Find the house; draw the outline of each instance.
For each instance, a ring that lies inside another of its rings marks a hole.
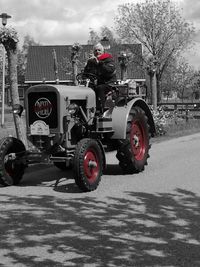
[[[58,64],[58,76],[61,83],[69,82],[72,81],[71,64],[71,45],[56,45],[54,46],[30,46],[29,48],[27,60],[27,67],[25,77],[25,84],[31,84],[40,83],[44,81],[50,83],[55,81],[54,64],[53,55],[53,51],[55,48]],[[142,48],[140,44],[133,44],[131,45],[125,44],[123,45],[118,45],[108,50],[108,52],[112,54],[116,64],[117,70],[117,75],[120,80],[120,66],[118,60],[119,55],[121,51],[123,51],[128,54],[130,58],[128,67],[127,72],[127,79],[134,79],[138,81],[145,81],[145,74],[142,68],[141,58],[142,52]],[[92,52],[93,46],[91,45],[82,45],[80,50],[79,57],[79,70],[83,69],[86,62]]]
[[[53,52],[55,49],[57,60],[58,75],[59,83],[64,84],[70,84],[73,82],[71,58],[72,45],[49,45],[47,46],[30,46],[28,51],[27,62],[27,66],[25,76],[25,81],[26,87],[44,82],[49,83],[56,83],[56,77],[54,67],[54,63]],[[143,69],[142,62],[142,48],[141,44],[122,44],[110,48],[107,52],[111,53],[113,57],[116,64],[117,72],[117,78],[120,79],[121,71],[119,62],[119,58],[120,52],[126,53],[129,58],[126,77],[135,81],[140,83],[145,81],[145,73]],[[93,45],[82,45],[79,53],[78,64],[78,72],[81,72],[85,65],[89,57],[93,50]]]

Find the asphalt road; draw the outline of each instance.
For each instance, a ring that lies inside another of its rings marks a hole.
[[[62,172],[54,167],[34,166],[29,167],[20,185],[0,189],[0,266],[12,267],[35,266],[83,266],[88,267],[99,266],[103,267],[120,266],[184,266],[188,267],[200,266],[200,173],[199,169],[200,149],[200,134],[188,136],[153,144],[150,154],[149,164],[143,173],[123,176],[112,153],[107,155],[108,167],[97,190],[89,193],[81,193],[74,183],[71,172]]]

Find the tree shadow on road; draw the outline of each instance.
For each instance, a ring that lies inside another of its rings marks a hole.
[[[182,266],[200,266],[200,197],[191,192],[179,189],[172,194],[161,193],[157,194],[151,194],[140,192],[126,192],[126,197],[120,198],[108,197],[103,200],[85,193],[85,198],[77,196],[69,200],[52,196],[37,196],[31,195],[27,198],[0,194],[0,200],[2,204],[0,218],[1,240],[0,250],[1,266],[47,266],[97,266],[101,267],[110,266]],[[3,265],[4,261],[11,265]]]
[[[24,187],[25,186],[36,186],[40,185],[47,186],[51,186],[53,187],[62,179],[68,180],[73,179],[73,175],[72,170],[68,170],[64,171],[59,169],[51,164],[36,164],[26,169],[24,176],[19,185],[20,186]]]

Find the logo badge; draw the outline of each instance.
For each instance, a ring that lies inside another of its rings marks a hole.
[[[52,111],[52,105],[50,101],[48,100],[50,99],[44,98],[40,98],[35,102],[34,109],[34,110],[36,114],[39,118],[44,119],[49,117]]]

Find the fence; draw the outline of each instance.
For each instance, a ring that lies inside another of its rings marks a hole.
[[[182,114],[182,116],[187,118],[190,115],[192,115],[193,118],[200,119],[200,102],[168,102],[164,102],[157,105],[162,106],[165,111],[177,111],[177,113]]]

